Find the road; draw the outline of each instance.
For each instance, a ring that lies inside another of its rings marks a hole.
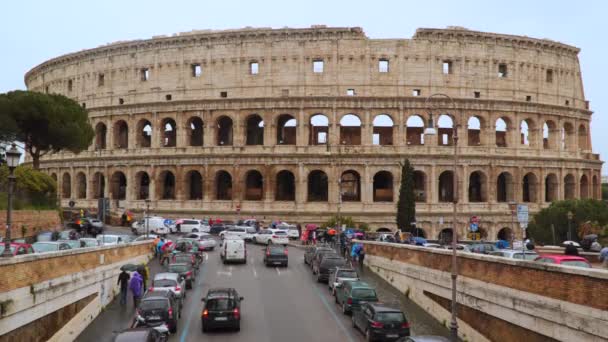
[[[200,315],[202,308],[201,298],[205,295],[208,289],[214,287],[234,287],[243,296],[241,332],[221,331],[204,334],[204,339],[208,341],[288,341],[292,342],[331,341],[364,341],[363,335],[351,327],[350,316],[344,316],[336,305],[325,284],[320,284],[315,281],[308,267],[303,262],[303,250],[293,247],[288,248],[290,263],[288,268],[265,267],[262,263],[263,247],[249,244],[247,248],[248,254],[247,264],[223,265],[219,257],[219,251],[208,252],[206,262],[202,265],[194,288],[188,292],[177,334],[171,336],[170,341],[199,341],[202,337]],[[443,326],[393,288],[367,270],[364,275],[364,280],[376,285],[381,301],[401,305],[410,321],[413,334],[438,334],[447,336],[448,332]],[[133,309],[130,302],[128,307],[122,309],[116,300],[78,337],[77,341],[110,341],[116,333],[128,327],[133,316]],[[152,261],[150,267],[152,273],[160,272],[161,268],[156,261]]]

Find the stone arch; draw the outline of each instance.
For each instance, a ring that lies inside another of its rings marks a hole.
[[[495,123],[495,139],[497,147],[507,147],[511,145],[509,134],[508,134],[511,129],[511,120],[507,117],[499,117]]]
[[[578,196],[582,199],[588,199],[589,197],[589,182],[588,178],[586,174],[583,174],[580,179],[579,186],[580,187],[579,192],[580,196]]]
[[[592,180],[592,190],[593,198],[595,199],[599,199],[601,198],[600,193],[600,186],[599,184],[597,175],[593,175]]]
[[[497,202],[511,202],[515,200],[514,191],[514,183],[513,176],[508,172],[501,172],[497,178]]]
[[[119,120],[114,123],[113,131],[114,135],[114,148],[119,149],[127,149],[129,144],[128,137],[129,133],[128,125],[126,121],[122,120]]]
[[[585,125],[584,124],[580,124],[578,130],[578,146],[579,150],[587,150],[589,149],[588,144],[588,138],[587,129]]]
[[[427,234],[425,230],[422,228],[416,227],[417,228],[413,228],[411,231],[412,236],[417,237],[421,237],[426,239],[427,238]]]
[[[439,197],[439,202],[454,202],[454,178],[453,171],[447,170],[441,173],[439,177],[439,185],[438,189]]]
[[[187,194],[187,200],[203,200],[203,180],[202,176],[200,172],[196,170],[190,170],[185,174],[184,185],[184,193]]]
[[[76,197],[79,199],[86,199],[87,189],[87,181],[86,176],[83,171],[76,174]]]
[[[264,122],[261,116],[257,114],[252,114],[247,117],[246,122],[246,145],[264,145]]]
[[[360,176],[358,172],[354,170],[347,170],[342,173],[340,180],[340,191],[342,202],[356,202],[361,201],[361,181]]]
[[[426,174],[422,171],[416,169],[413,173],[413,178],[415,198],[415,202],[426,202],[427,200],[426,178]]]
[[[567,174],[564,178],[564,197],[566,200],[575,198],[575,190],[576,184],[575,177],[571,174]]]
[[[194,117],[188,118],[186,129],[188,130],[189,146],[193,146],[197,147],[199,146],[203,146],[203,142],[204,126],[203,120],[199,117]]]
[[[161,128],[163,133],[162,136],[161,147],[176,147],[177,143],[177,124],[173,118],[166,118],[161,121]]]
[[[385,227],[381,227],[376,229],[376,232],[383,233],[389,233],[393,231],[389,228]]]
[[[452,228],[444,228],[439,232],[438,237],[438,243],[445,245],[450,244],[453,238],[453,233]]]
[[[176,178],[173,172],[168,170],[164,170],[159,174],[158,178],[158,182],[159,186],[157,187],[158,191],[158,198],[161,200],[176,200]]]
[[[137,200],[145,200],[149,199],[150,195],[150,183],[151,181],[148,173],[144,171],[140,171],[135,174],[136,188],[136,196]]]
[[[263,200],[264,196],[264,180],[262,174],[257,170],[250,170],[246,172],[245,179],[245,200],[255,201],[259,201]]]
[[[393,191],[394,187],[393,182],[393,176],[391,172],[387,171],[379,171],[374,175],[373,180],[373,202],[393,202]]]
[[[146,148],[151,147],[153,127],[150,121],[146,119],[142,119],[138,121],[136,127],[137,133],[136,140],[137,146]]]
[[[361,131],[362,123],[359,117],[355,114],[345,114],[340,120],[340,145],[361,145]]]
[[[67,172],[65,172],[62,177],[62,198],[67,199],[71,198],[71,175]]]
[[[511,241],[513,234],[513,232],[511,228],[507,227],[504,227],[500,229],[497,234],[497,239],[500,240]]]
[[[412,146],[420,145],[424,145],[424,133],[425,125],[424,121],[422,117],[418,115],[412,115],[407,119],[406,124],[406,141],[407,145],[414,145]]]
[[[574,139],[574,126],[569,122],[565,122],[561,130],[561,146],[563,150],[571,150],[573,149]]]
[[[545,202],[552,202],[558,200],[559,182],[557,176],[553,173],[549,173],[545,178]]]
[[[216,146],[233,146],[233,120],[229,117],[224,115],[218,118],[216,122],[217,127],[216,136]]]
[[[546,149],[552,149],[556,148],[556,134],[555,134],[557,126],[556,126],[555,122],[551,120],[547,120],[543,125],[543,148]]]
[[[93,181],[93,188],[94,198],[96,199],[103,198],[105,194],[105,177],[103,173],[101,172],[96,172],[93,176],[92,183]]]
[[[276,145],[296,145],[297,131],[297,121],[293,115],[287,114],[282,114],[277,118]]]
[[[224,170],[216,171],[215,181],[216,187],[216,200],[232,200],[232,177],[229,172]]]
[[[467,134],[468,146],[479,146],[484,143],[481,128],[485,126],[485,120],[480,116],[475,115],[470,117],[469,118],[467,124]]]
[[[527,120],[521,120],[520,125],[520,145],[529,146],[531,146],[531,137],[532,129],[530,126],[529,119],[525,119]]]
[[[328,176],[324,171],[320,170],[313,170],[308,174],[307,181],[308,186],[307,197],[308,202],[315,202],[319,201],[326,202],[328,201]]]
[[[105,124],[101,122],[99,122],[95,127],[95,149],[97,150],[101,150],[106,149],[107,133],[107,128]]]
[[[454,119],[449,114],[443,114],[438,117],[437,123],[438,129],[437,128],[438,134],[438,146],[449,146],[453,145],[453,137]]]
[[[528,172],[530,173],[525,174],[522,180],[522,201],[528,203],[533,203],[537,202],[537,198],[538,178],[533,172]]]
[[[393,132],[394,122],[392,118],[387,114],[380,114],[374,117],[373,123],[373,127],[372,140],[373,145],[393,145]]]
[[[296,188],[295,177],[291,171],[287,170],[283,170],[277,173],[276,178],[275,201],[295,201]]]
[[[309,126],[309,145],[324,145],[328,143],[328,139],[329,121],[328,117],[323,114],[315,114],[310,117]]]
[[[115,171],[111,177],[111,198],[115,200],[125,200],[127,192],[127,179],[125,175],[122,171]]]
[[[483,172],[478,170],[470,173],[469,177],[468,198],[469,202],[487,202],[487,176]]]
[[[56,173],[52,173],[50,176],[55,182],[56,184],[57,182],[57,175]]]

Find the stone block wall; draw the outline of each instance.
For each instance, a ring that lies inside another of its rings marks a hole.
[[[36,235],[38,231],[58,229],[61,228],[61,220],[58,211],[54,210],[45,210],[41,211],[35,210],[16,210],[12,212],[12,223],[11,236],[13,239],[26,237]],[[7,214],[6,210],[0,210],[0,225],[3,238],[5,236],[6,218]]]

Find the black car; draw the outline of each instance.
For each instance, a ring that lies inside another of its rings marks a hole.
[[[328,282],[331,271],[339,267],[343,267],[347,264],[345,259],[338,256],[334,257],[333,255],[329,255],[323,258],[318,267],[317,272],[317,282]]]
[[[168,265],[167,273],[176,273],[183,277],[185,281],[187,289],[192,289],[193,283],[195,282],[195,278],[194,269],[191,263],[172,263]]]
[[[273,245],[269,245],[265,248],[265,252],[264,256],[263,261],[266,266],[281,265],[287,267],[288,265],[288,251],[286,247],[282,246]]]
[[[315,255],[315,256],[312,263],[312,270],[313,274],[317,274],[319,269],[320,264],[325,257],[341,257],[336,253],[335,249],[330,251],[321,251]]]
[[[232,328],[237,331],[240,331],[241,309],[241,302],[244,298],[240,296],[234,288],[215,288],[209,290],[205,298],[202,298],[204,305],[201,316],[202,322],[202,332],[206,332],[211,329],[220,328]]]
[[[306,255],[305,253],[305,263],[309,265],[312,269],[313,262],[317,255],[321,253],[336,252],[330,247],[313,247],[309,252],[308,250]]]
[[[381,303],[362,303],[358,310],[353,310],[352,319],[353,328],[358,329],[366,335],[366,341],[394,341],[400,338],[410,335],[410,329],[409,324],[403,312],[398,308],[391,307]]]
[[[215,223],[217,224],[213,224],[210,228],[209,233],[212,234],[218,235],[221,232],[225,230],[226,230],[226,226],[224,224],[220,223]]]
[[[137,314],[143,318],[146,325],[153,326],[165,323],[171,333],[175,333],[177,330],[178,318],[180,316],[179,305],[172,291],[168,290],[154,290],[146,292],[137,309]]]
[[[133,328],[125,330],[114,337],[113,342],[165,342],[167,338],[153,328],[142,327],[140,328]]]

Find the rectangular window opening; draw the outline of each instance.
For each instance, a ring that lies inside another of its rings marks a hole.
[[[200,64],[193,64],[191,65],[192,77],[193,77],[197,78],[201,76],[202,72],[202,68]]]
[[[452,74],[452,61],[446,60],[444,62],[443,60],[442,68],[443,74]]]
[[[98,86],[104,86],[105,82],[105,75],[103,74],[99,74],[98,77]]]
[[[532,98],[532,96],[528,95],[526,97],[526,102],[531,102]]]
[[[227,91],[224,91],[220,92],[220,97],[225,98],[227,98],[228,94],[228,93]]]
[[[124,104],[124,99],[123,98],[119,98],[119,104],[122,105]]]
[[[498,77],[501,78],[506,78],[507,76],[507,64],[499,64],[498,71]]]
[[[480,98],[481,94],[479,91],[475,91],[474,94],[474,98]]]
[[[553,82],[553,70],[551,69],[547,69],[546,74],[546,82],[551,83]]]
[[[421,96],[421,90],[419,89],[414,89],[412,93],[413,96],[416,97]]]
[[[379,61],[379,65],[378,65],[380,74],[381,73],[388,73],[389,69],[389,61],[386,59],[382,59],[380,60]]]
[[[346,95],[349,96],[355,96],[355,90],[353,89],[347,89]]]
[[[48,94],[49,92],[49,86],[45,86],[45,93]]]
[[[84,103],[81,104],[82,108],[86,108],[86,103],[82,102]]]
[[[570,103],[569,100],[565,100],[565,106],[569,106]]]
[[[171,101],[172,100],[172,96],[171,94],[167,94],[165,97],[165,98],[167,101]]]
[[[313,72],[316,73],[323,73],[324,69],[324,61],[322,60],[314,60],[313,63]]]
[[[150,74],[149,73],[149,68],[142,68],[140,71],[141,82],[142,81],[148,81],[149,79]]]
[[[253,75],[257,75],[259,72],[259,63],[257,62],[251,62],[250,65],[250,74]]]
[[[70,78],[70,80],[68,80],[68,92],[71,92],[73,89],[73,82]]]

